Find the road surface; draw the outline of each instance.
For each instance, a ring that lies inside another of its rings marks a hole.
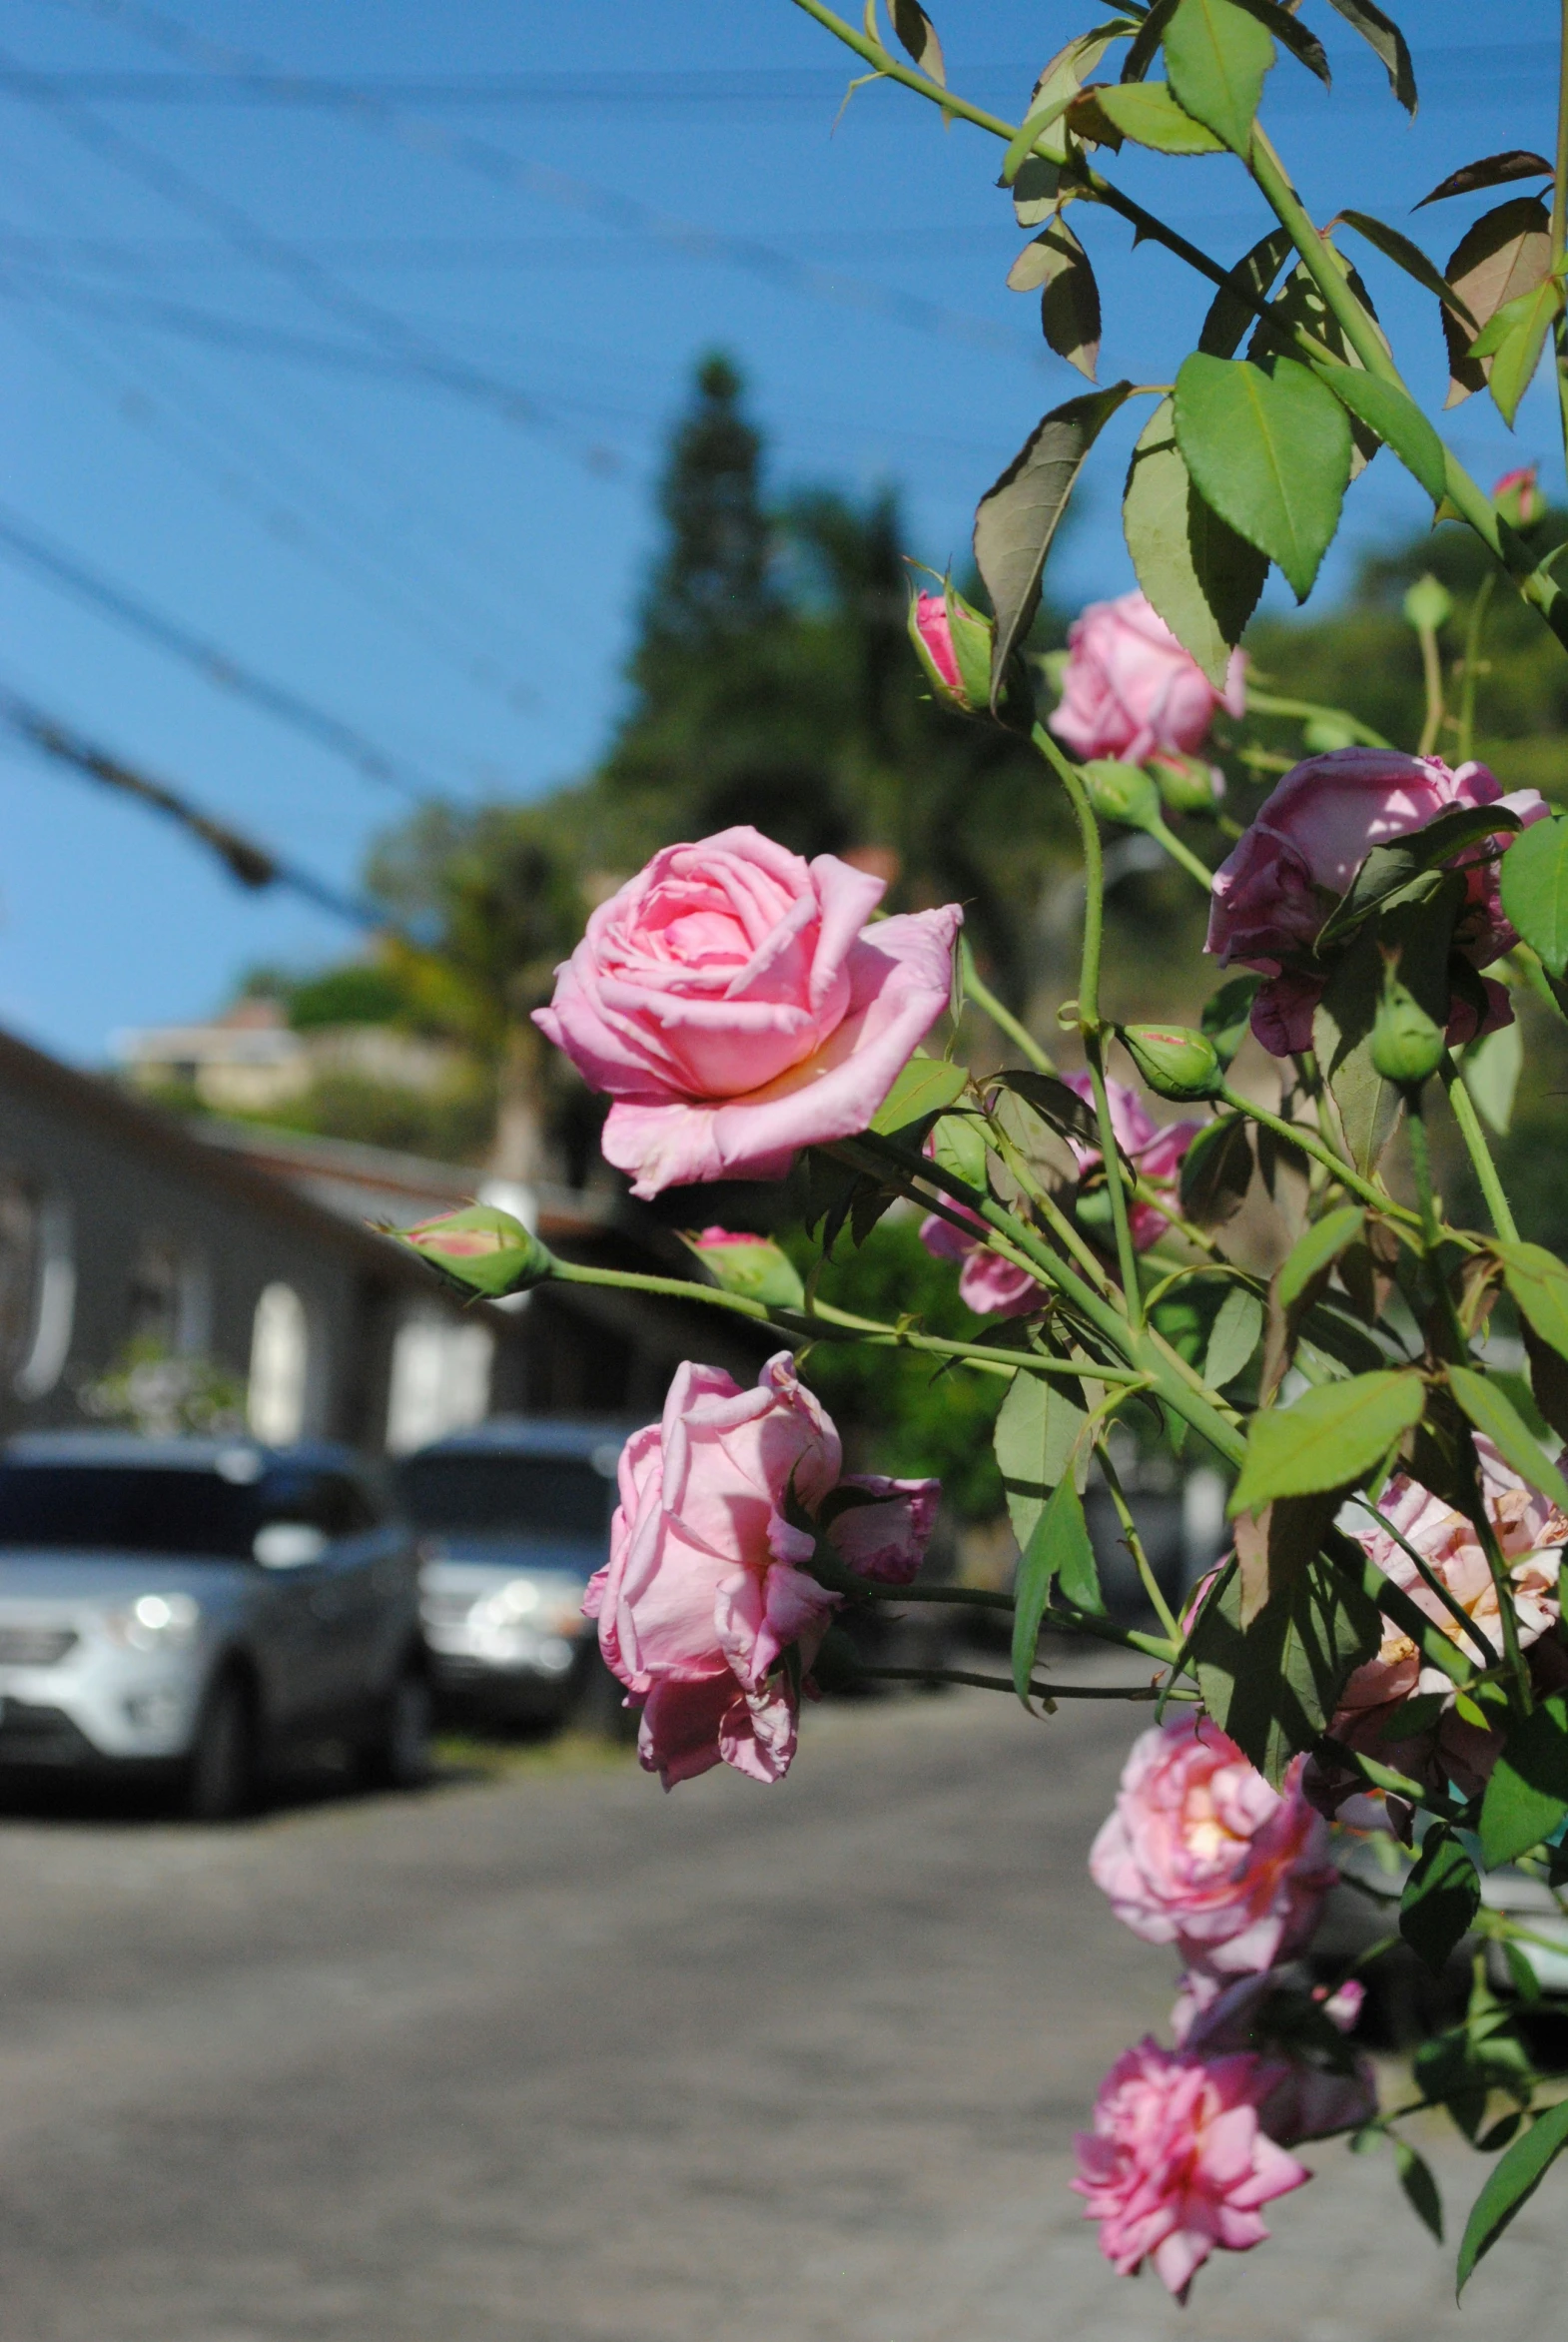
[[[423,1797],[301,1805],[235,1831],[24,1815],[0,1821],[0,2330],[8,2342],[1144,2342],[1200,2331],[1206,2342],[1423,2342],[1489,2324],[1495,2342],[1555,2331],[1560,2315],[1564,2179],[1555,2175],[1475,2282],[1466,2320],[1450,2307],[1451,2267],[1404,2210],[1387,2160],[1312,2149],[1321,2176],[1272,2210],[1273,2245],[1209,2265],[1184,2316],[1153,2284],[1113,2278],[1067,2190],[1071,2140],[1107,2063],[1170,2005],[1169,1960],[1114,1924],[1083,1870],[1137,1712],[1084,1703],[1042,1726],[1003,1700],[969,1695],[812,1716],[796,1773],[773,1792],[718,1774],[668,1797],[623,1762],[444,1784]],[[1434,2160],[1467,2202],[1481,2167],[1433,2133]]]

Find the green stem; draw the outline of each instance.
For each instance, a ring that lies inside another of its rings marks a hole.
[[[1436,1286],[1449,1341],[1451,1358],[1464,1360],[1468,1347],[1440,1255],[1443,1240],[1431,1175],[1429,1144],[1421,1085],[1411,1084],[1405,1091],[1408,1143],[1421,1216],[1423,1245],[1428,1270]]]
[[[1343,710],[1301,700],[1260,692],[1248,682],[1246,693],[1247,713],[1300,718],[1304,721],[1327,719],[1343,725],[1357,743],[1392,752],[1392,744],[1381,735]]]
[[[1469,1155],[1497,1233],[1510,1243],[1519,1241],[1519,1231],[1472,1101],[1450,1053],[1445,1052],[1439,1071],[1444,1090]]]
[[[1443,685],[1440,653],[1436,630],[1431,625],[1420,625],[1416,628],[1422,661],[1425,710],[1423,725],[1416,752],[1423,757],[1431,755],[1437,745],[1444,717]]]
[[[1121,1174],[1121,1150],[1117,1139],[1106,1080],[1099,998],[1104,926],[1104,869],[1102,844],[1096,816],[1076,766],[1065,756],[1048,730],[1037,722],[1032,733],[1034,743],[1062,780],[1078,821],[1084,853],[1086,894],[1079,991],[1079,1029],[1092,1082],[1119,1265],[1129,1316],[1136,1331],[1143,1324],[1143,1302],[1126,1193]]]
[[[1143,825],[1147,834],[1199,885],[1206,896],[1212,891],[1212,871],[1167,825],[1163,819],[1156,818]]]
[[[1386,1216],[1418,1227],[1418,1216],[1392,1201],[1386,1192],[1362,1177],[1305,1125],[1287,1122],[1239,1094],[1226,1084],[1218,1094],[1222,1101],[1319,1163],[1329,1171],[1335,1181]]]
[[[1356,1774],[1371,1787],[1396,1795],[1418,1809],[1422,1809],[1450,1822],[1460,1821],[1465,1809],[1458,1801],[1441,1791],[1432,1791],[1392,1768],[1366,1756],[1325,1734],[1317,1742],[1335,1764]]]
[[[1035,1206],[1044,1216],[1058,1239],[1073,1255],[1109,1299],[1115,1289],[1109,1274],[1089,1241],[1067,1216],[1050,1192],[1036,1177],[1032,1168],[993,1116],[994,1146],[1003,1164]]]
[[[1028,1030],[982,981],[976,971],[973,952],[967,937],[960,933],[959,951],[964,997],[982,1011],[998,1029],[1020,1049],[1034,1069],[1046,1075],[1056,1075],[1056,1064]]]
[[[1011,1678],[940,1667],[924,1668],[877,1666],[860,1666],[853,1680],[878,1680],[927,1684],[951,1684],[1007,1693],[1016,1699],[1018,1690]],[[1128,1687],[1099,1687],[1067,1685],[1032,1679],[1028,1688],[1031,1694],[1049,1702],[1066,1699],[1153,1702],[1159,1695],[1155,1685]]]
[[[1182,1633],[1152,1568],[1108,1446],[1102,1441],[1099,1448],[1100,1469],[1123,1530],[1125,1543],[1134,1560],[1149,1600],[1173,1645],[1179,1647]]]
[[[1487,570],[1471,603],[1467,622],[1461,684],[1456,746],[1456,757],[1461,764],[1473,755],[1476,691],[1485,621],[1495,585],[1496,571]]]
[[[888,1603],[944,1604],[1013,1614],[1017,1605],[1011,1595],[990,1589],[937,1585],[915,1585],[899,1586],[855,1577],[852,1588],[859,1598]]]
[[[1386,383],[1403,390],[1398,371],[1375,326],[1354,293],[1337,260],[1298,199],[1279,158],[1259,124],[1253,124],[1250,170],[1258,188],[1292,239],[1301,260],[1348,343],[1369,374]]]

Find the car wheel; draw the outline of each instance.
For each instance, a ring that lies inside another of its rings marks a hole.
[[[248,1687],[239,1675],[231,1673],[220,1676],[206,1697],[187,1764],[183,1803],[185,1815],[193,1821],[213,1823],[236,1819],[251,1809],[257,1790],[258,1748],[255,1706]]]
[[[431,1768],[432,1698],[426,1670],[413,1660],[405,1662],[381,1706],[375,1735],[362,1750],[361,1775],[367,1786],[397,1789],[417,1788],[428,1779]]]

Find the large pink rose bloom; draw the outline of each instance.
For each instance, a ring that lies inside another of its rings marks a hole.
[[[1142,593],[1136,590],[1117,599],[1090,605],[1072,625],[1062,699],[1049,725],[1079,756],[1141,763],[1161,753],[1185,756],[1199,749],[1219,706],[1238,718],[1245,712],[1244,656],[1232,652],[1223,691],[1217,691]]]
[[[1332,1726],[1334,1736],[1408,1772],[1429,1773],[1433,1762],[1472,1795],[1489,1773],[1501,1743],[1495,1734],[1467,1725],[1452,1713],[1453,1685],[1441,1671],[1423,1663],[1414,1642],[1386,1619],[1378,1654],[1351,1675]],[[1568,1521],[1547,1498],[1528,1486],[1484,1436],[1476,1436],[1484,1501],[1508,1568],[1521,1648],[1539,1645],[1559,1618],[1562,1547],[1568,1540]],[[1484,1550],[1470,1521],[1403,1473],[1386,1488],[1377,1509],[1418,1552],[1464,1616],[1485,1636],[1494,1657],[1504,1649],[1498,1598]],[[1465,1633],[1392,1535],[1374,1522],[1353,1532],[1379,1568],[1477,1668],[1491,1663],[1476,1636]],[[1421,1750],[1385,1731],[1401,1702],[1424,1693],[1438,1693],[1446,1703],[1434,1747]]]
[[[816,1539],[785,1518],[788,1499],[812,1517],[836,1488],[859,1492],[863,1501],[836,1514],[827,1535],[856,1574],[904,1584],[913,1577],[933,1524],[939,1484],[843,1474],[841,1441],[831,1420],[782,1352],[767,1362],[755,1388],[743,1389],[719,1369],[687,1363],[676,1372],[660,1422],[634,1433],[622,1452],[609,1563],[590,1580],[583,1610],[597,1619],[605,1663],[642,1706],[639,1751],[645,1769],[658,1771],[667,1789],[722,1762],[765,1783],[782,1779],[795,1751],[798,1705],[780,1658],[793,1643],[808,1671],[839,1600],[806,1570]]]
[[[1247,2052],[1203,2056],[1188,2050],[1167,2051],[1148,2036],[1118,2059],[1100,2088],[1091,2129],[1076,2136],[1080,2176],[1071,2184],[1085,2199],[1085,2217],[1101,2222],[1100,2248],[1119,2274],[1135,2275],[1147,2257],[1175,2297],[1183,2300],[1195,2272],[1214,2248],[1241,2252],[1268,2238],[1259,2213],[1262,2205],[1306,2182],[1311,2173],[1265,2133],[1258,2111],[1284,2074],[1280,2063]]]
[[[1277,1057],[1312,1048],[1312,1014],[1327,979],[1310,955],[1318,931],[1371,849],[1421,829],[1449,807],[1498,805],[1517,813],[1526,826],[1546,816],[1549,808],[1536,790],[1504,793],[1489,769],[1473,761],[1454,771],[1436,757],[1419,758],[1363,747],[1352,747],[1304,760],[1283,778],[1213,878],[1207,949],[1225,965],[1240,963],[1267,977],[1253,1005],[1252,1028],[1262,1045]],[[1467,898],[1455,944],[1478,970],[1492,963],[1518,941],[1502,911],[1494,851],[1507,843],[1507,833],[1454,858],[1469,874]],[[1470,1004],[1456,1000],[1448,1037],[1456,1044],[1473,1037],[1478,1027]],[[1493,985],[1486,1031],[1511,1021],[1503,988]]]
[[[634,1193],[650,1197],[669,1185],[731,1177],[782,1177],[797,1149],[862,1132],[949,1000],[953,945],[963,915],[956,905],[868,924],[886,883],[827,854],[808,863],[744,825],[691,845],[667,847],[590,917],[583,940],[558,971],[552,1003],[534,1018],[594,1089],[612,1098],[602,1148],[609,1162],[634,1174]]]
[[[1188,1713],[1141,1736],[1128,1758],[1116,1804],[1091,1849],[1090,1871],[1122,1921],[1147,1942],[1176,1945],[1187,1968],[1222,1976],[1271,1968],[1307,1939],[1333,1878],[1325,1824],[1300,1795],[1298,1759],[1278,1795],[1237,1748],[1209,1719]]]

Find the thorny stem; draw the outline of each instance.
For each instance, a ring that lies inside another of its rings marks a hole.
[[[1036,1176],[1026,1159],[993,1117],[994,1138],[992,1142],[1002,1162],[1034,1205],[1044,1214],[1053,1230],[1109,1298],[1114,1289],[1107,1271],[1091,1245]]]
[[[1153,1570],[1107,1444],[1102,1440],[1099,1449],[1100,1469],[1123,1531],[1125,1543],[1134,1560],[1150,1602],[1173,1644],[1179,1646],[1181,1639],[1180,1629]]]
[[[1311,702],[1265,693],[1254,688],[1249,679],[1246,695],[1248,713],[1300,718],[1304,721],[1326,717],[1342,724],[1358,743],[1382,750],[1392,750],[1392,744],[1371,728],[1342,710]]]
[[[1144,825],[1147,834],[1201,887],[1206,896],[1212,892],[1212,872],[1161,818],[1155,818]]]
[[[1218,1094],[1220,1100],[1321,1164],[1338,1183],[1388,1217],[1418,1226],[1417,1215],[1394,1202],[1385,1191],[1363,1178],[1305,1125],[1287,1122],[1225,1085]]]
[[[1480,653],[1486,617],[1496,582],[1496,570],[1487,570],[1472,601],[1467,623],[1461,680],[1455,756],[1461,764],[1473,754],[1476,688],[1480,667]]]
[[[1519,1231],[1471,1099],[1450,1052],[1445,1053],[1438,1070],[1448,1102],[1463,1139],[1495,1227],[1506,1242],[1518,1242]]]
[[[1436,629],[1429,624],[1420,624],[1416,629],[1422,660],[1425,714],[1416,754],[1422,757],[1430,756],[1437,745],[1444,718],[1442,667]]]
[[[1001,1692],[1016,1697],[1018,1692],[1012,1678],[938,1667],[926,1668],[877,1666],[861,1666],[853,1680],[880,1680],[930,1684],[951,1684]],[[1091,1687],[1032,1680],[1028,1686],[1030,1694],[1050,1703],[1065,1699],[1153,1702],[1159,1695],[1159,1687],[1154,1684],[1125,1687]]]
[[[1078,771],[1043,725],[1036,723],[1032,732],[1033,742],[1062,779],[1079,824],[1085,860],[1086,891],[1079,994],[1080,1032],[1093,1088],[1120,1271],[1130,1319],[1136,1330],[1143,1324],[1143,1303],[1126,1194],[1120,1173],[1121,1159],[1106,1081],[1099,999],[1104,919],[1104,865],[1098,822]]]
[[[1057,1074],[1055,1062],[1025,1027],[977,975],[973,951],[966,936],[960,933],[959,952],[964,998],[975,1005],[996,1027],[1020,1049],[1036,1071],[1049,1075]]]

